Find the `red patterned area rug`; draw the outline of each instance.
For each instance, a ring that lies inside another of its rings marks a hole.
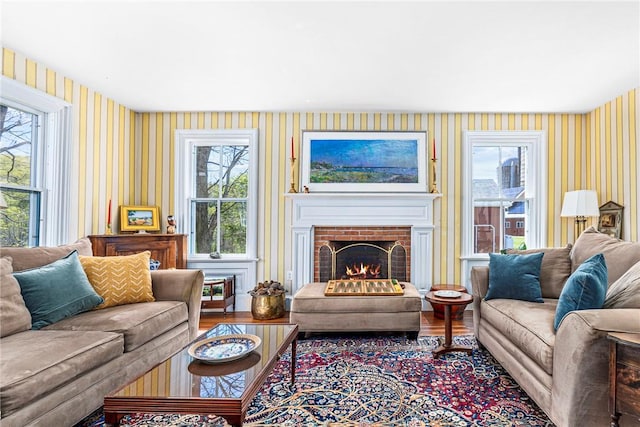
[[[325,336],[299,340],[295,385],[290,385],[289,368],[290,352],[286,352],[252,403],[245,419],[245,425],[256,426],[276,425],[331,426],[387,426],[391,425],[420,426],[554,426],[546,416],[486,350],[479,350],[473,336],[454,337],[456,343],[473,346],[472,354],[450,353],[434,359],[431,352],[438,344],[437,337],[421,337],[415,340],[399,336],[372,337],[368,336]],[[216,416],[139,414],[124,417],[121,425],[135,427],[186,426],[225,426],[224,420]],[[91,420],[84,420],[83,427],[104,425],[100,413]]]

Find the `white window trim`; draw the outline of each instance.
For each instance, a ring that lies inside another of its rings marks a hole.
[[[192,130],[180,129],[175,131],[175,152],[176,156],[175,187],[175,201],[174,214],[180,231],[188,235],[188,247],[192,248],[192,236],[195,231],[191,230],[190,211],[191,201],[189,196],[193,185],[191,154],[196,146],[213,141],[222,143],[241,142],[249,146],[249,182],[247,206],[247,253],[241,259],[257,261],[257,219],[258,185],[257,177],[258,169],[258,129]],[[207,255],[188,253],[189,260],[207,260],[220,262],[220,260],[211,260]],[[222,257],[227,260],[232,257]]]
[[[68,243],[70,233],[70,179],[69,174],[72,137],[71,126],[71,119],[72,105],[63,100],[4,76],[0,76],[0,99],[9,104],[27,107],[45,113],[45,121],[41,124],[42,140],[44,144],[43,157],[43,174],[40,181],[43,191],[41,218],[40,241],[41,246],[51,246]]]
[[[473,144],[485,143],[490,144],[500,143],[498,144],[528,145],[530,171],[526,189],[533,192],[536,202],[529,226],[533,232],[529,233],[529,240],[528,244],[530,248],[538,248],[544,245],[546,234],[547,191],[546,180],[547,173],[546,154],[547,148],[545,131],[464,131],[463,138],[463,196],[462,211],[463,229],[462,256],[462,260],[488,260],[488,254],[474,254],[473,249],[473,239],[468,237],[472,235],[473,225],[473,213],[471,179],[472,163],[471,148]]]

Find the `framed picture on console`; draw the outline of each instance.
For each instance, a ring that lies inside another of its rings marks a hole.
[[[427,192],[427,174],[426,131],[408,131],[388,132],[366,131],[303,131],[301,153],[301,186],[307,186],[310,192]]]
[[[598,231],[619,239],[621,238],[622,224],[622,214],[624,207],[612,201],[610,201],[599,207],[600,215],[598,225]]]
[[[120,211],[120,230],[125,232],[130,231],[146,232],[147,231],[160,231],[159,210],[158,206],[121,206]]]

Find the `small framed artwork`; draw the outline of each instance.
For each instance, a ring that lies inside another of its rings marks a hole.
[[[140,232],[153,231],[160,231],[159,210],[158,206],[121,206],[120,211],[121,226],[119,231],[136,231]]]
[[[622,214],[624,207],[612,201],[610,201],[599,207],[600,215],[598,225],[598,230],[613,237],[620,239],[622,230]]]
[[[303,131],[301,161],[301,185],[313,192],[427,192],[427,176],[426,131],[408,131],[388,132],[366,131]]]

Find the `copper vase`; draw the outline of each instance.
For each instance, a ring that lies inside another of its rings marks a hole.
[[[285,297],[284,293],[279,295],[257,295],[252,297],[251,312],[254,319],[263,320],[273,319],[283,317],[285,313]]]

